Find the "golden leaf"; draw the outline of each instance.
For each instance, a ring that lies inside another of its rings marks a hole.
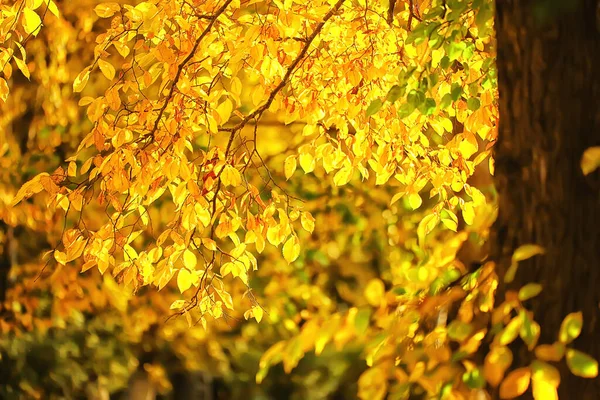
[[[522,395],[528,388],[530,383],[531,377],[531,371],[529,367],[522,367],[524,368],[519,368],[509,373],[507,377],[503,381],[501,385],[499,390],[500,398],[505,399],[510,399],[515,398]]]
[[[39,33],[42,25],[42,22],[38,14],[34,11],[26,7],[23,10],[22,26],[27,34],[31,34],[35,36]]]
[[[191,272],[187,269],[183,268],[179,270],[177,278],[177,285],[179,289],[180,292],[182,293],[189,289],[192,285],[193,280],[193,276]]]
[[[285,259],[288,263],[291,263],[297,259],[299,255],[300,251],[300,246],[298,242],[298,238],[292,235],[286,242],[283,247],[282,252]]]
[[[99,58],[98,63],[99,67],[104,76],[109,80],[113,80],[115,76],[115,69],[112,64],[111,64],[104,60],[100,59]]]

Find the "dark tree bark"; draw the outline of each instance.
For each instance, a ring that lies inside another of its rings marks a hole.
[[[8,280],[11,267],[12,266],[10,250],[10,228],[4,221],[0,220],[0,233],[4,238],[4,242],[0,244],[2,246],[0,249],[0,312],[2,309],[2,305],[6,297],[6,293],[10,284]]]
[[[581,173],[580,162],[584,149],[600,145],[600,29],[598,0],[496,0],[497,60],[500,104],[500,120],[498,141],[496,145],[496,183],[499,194],[499,215],[492,234],[493,257],[499,261],[500,278],[506,272],[512,252],[521,244],[534,243],[543,246],[547,253],[521,263],[515,281],[507,286],[501,285],[497,293],[500,301],[507,290],[518,288],[529,282],[540,282],[545,290],[530,304],[542,329],[541,344],[556,341],[562,319],[570,312],[582,311],[584,318],[583,333],[574,343],[574,347],[600,359],[600,172],[596,171],[586,177]],[[564,373],[559,391],[560,399],[600,399],[599,379],[583,379]],[[525,351],[515,355],[518,363],[527,363]]]

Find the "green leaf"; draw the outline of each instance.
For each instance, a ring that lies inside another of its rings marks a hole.
[[[583,321],[583,316],[581,312],[575,312],[567,315],[562,322],[559,332],[559,341],[562,343],[567,344],[571,342],[580,335],[582,329]]]
[[[445,13],[445,9],[443,6],[439,6],[432,9],[426,14],[423,17],[424,20],[430,20],[441,16]]]
[[[468,372],[465,372],[462,377],[463,382],[471,389],[482,389],[485,385],[485,380],[482,372],[480,368],[476,368]]]
[[[405,91],[405,87],[402,87],[398,85],[394,85],[389,91],[386,97],[386,101],[393,103],[397,100],[403,95]]]
[[[461,97],[463,90],[459,83],[453,83],[451,87],[451,92],[450,94],[453,101],[456,101]]]
[[[359,309],[355,317],[354,323],[356,330],[358,334],[363,334],[366,330],[369,324],[371,313],[371,309],[367,308],[361,308],[363,309]]]
[[[476,98],[469,98],[467,101],[467,106],[470,110],[475,111],[479,109],[480,107],[480,100]]]
[[[452,103],[452,98],[451,94],[447,94],[443,96],[440,105],[440,109],[445,109],[449,107]]]
[[[423,92],[415,90],[413,90],[408,94],[407,98],[407,102],[416,108],[420,106],[424,101],[425,103],[425,96]]]
[[[366,113],[367,117],[368,117],[378,112],[381,108],[383,104],[383,102],[379,99],[374,99],[368,107],[366,111]]]
[[[582,352],[572,349],[568,349],[566,356],[567,364],[570,370],[574,375],[585,378],[595,378],[598,374],[598,362],[588,355]]]
[[[523,322],[521,316],[515,316],[508,324],[496,337],[496,339],[500,345],[505,345],[509,344],[515,340],[519,334],[520,329]]]
[[[451,43],[448,49],[448,56],[451,62],[457,59],[458,59],[466,48],[466,43],[461,41],[462,42],[455,42]]]
[[[448,336],[452,339],[456,341],[461,342],[468,338],[471,333],[472,333],[473,329],[471,325],[466,323],[459,320],[454,320],[449,324],[447,330],[448,332]]]

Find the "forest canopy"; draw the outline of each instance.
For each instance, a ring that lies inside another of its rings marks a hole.
[[[523,236],[508,249],[497,251],[503,218],[503,193],[495,180],[511,175],[502,156],[496,172],[495,146],[502,141],[503,84],[496,58],[504,33],[493,30],[506,1],[476,0],[199,0],[105,1],[12,0],[0,4],[0,396],[8,398],[107,398],[129,388],[134,377],[142,373],[157,392],[178,398],[175,375],[201,373],[218,398],[299,398],[422,399],[514,398],[525,395],[541,400],[557,398],[561,377],[597,378],[596,350],[576,345],[591,315],[577,308],[561,310],[560,327],[541,322],[538,298],[549,289],[542,278],[524,281],[518,271],[555,253],[541,235]],[[582,179],[597,180],[600,143],[588,139],[583,148],[566,146],[576,164],[566,171]],[[524,27],[558,18],[556,6],[541,8],[529,0],[536,23],[524,18]]]

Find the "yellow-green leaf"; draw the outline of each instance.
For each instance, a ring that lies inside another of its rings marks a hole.
[[[170,309],[174,310],[175,309],[181,309],[185,303],[185,301],[180,299],[181,300],[176,300],[170,305]]]
[[[572,349],[567,349],[566,358],[567,364],[570,370],[574,375],[585,378],[595,378],[598,374],[598,362],[594,359],[588,355],[582,352]]]
[[[580,335],[582,329],[583,321],[583,316],[581,312],[575,312],[567,315],[562,322],[559,332],[559,341],[562,343],[567,344],[571,342]]]
[[[542,290],[542,285],[541,285],[537,283],[531,283],[524,286],[519,290],[518,297],[520,301],[524,301],[534,297],[538,295]]]

